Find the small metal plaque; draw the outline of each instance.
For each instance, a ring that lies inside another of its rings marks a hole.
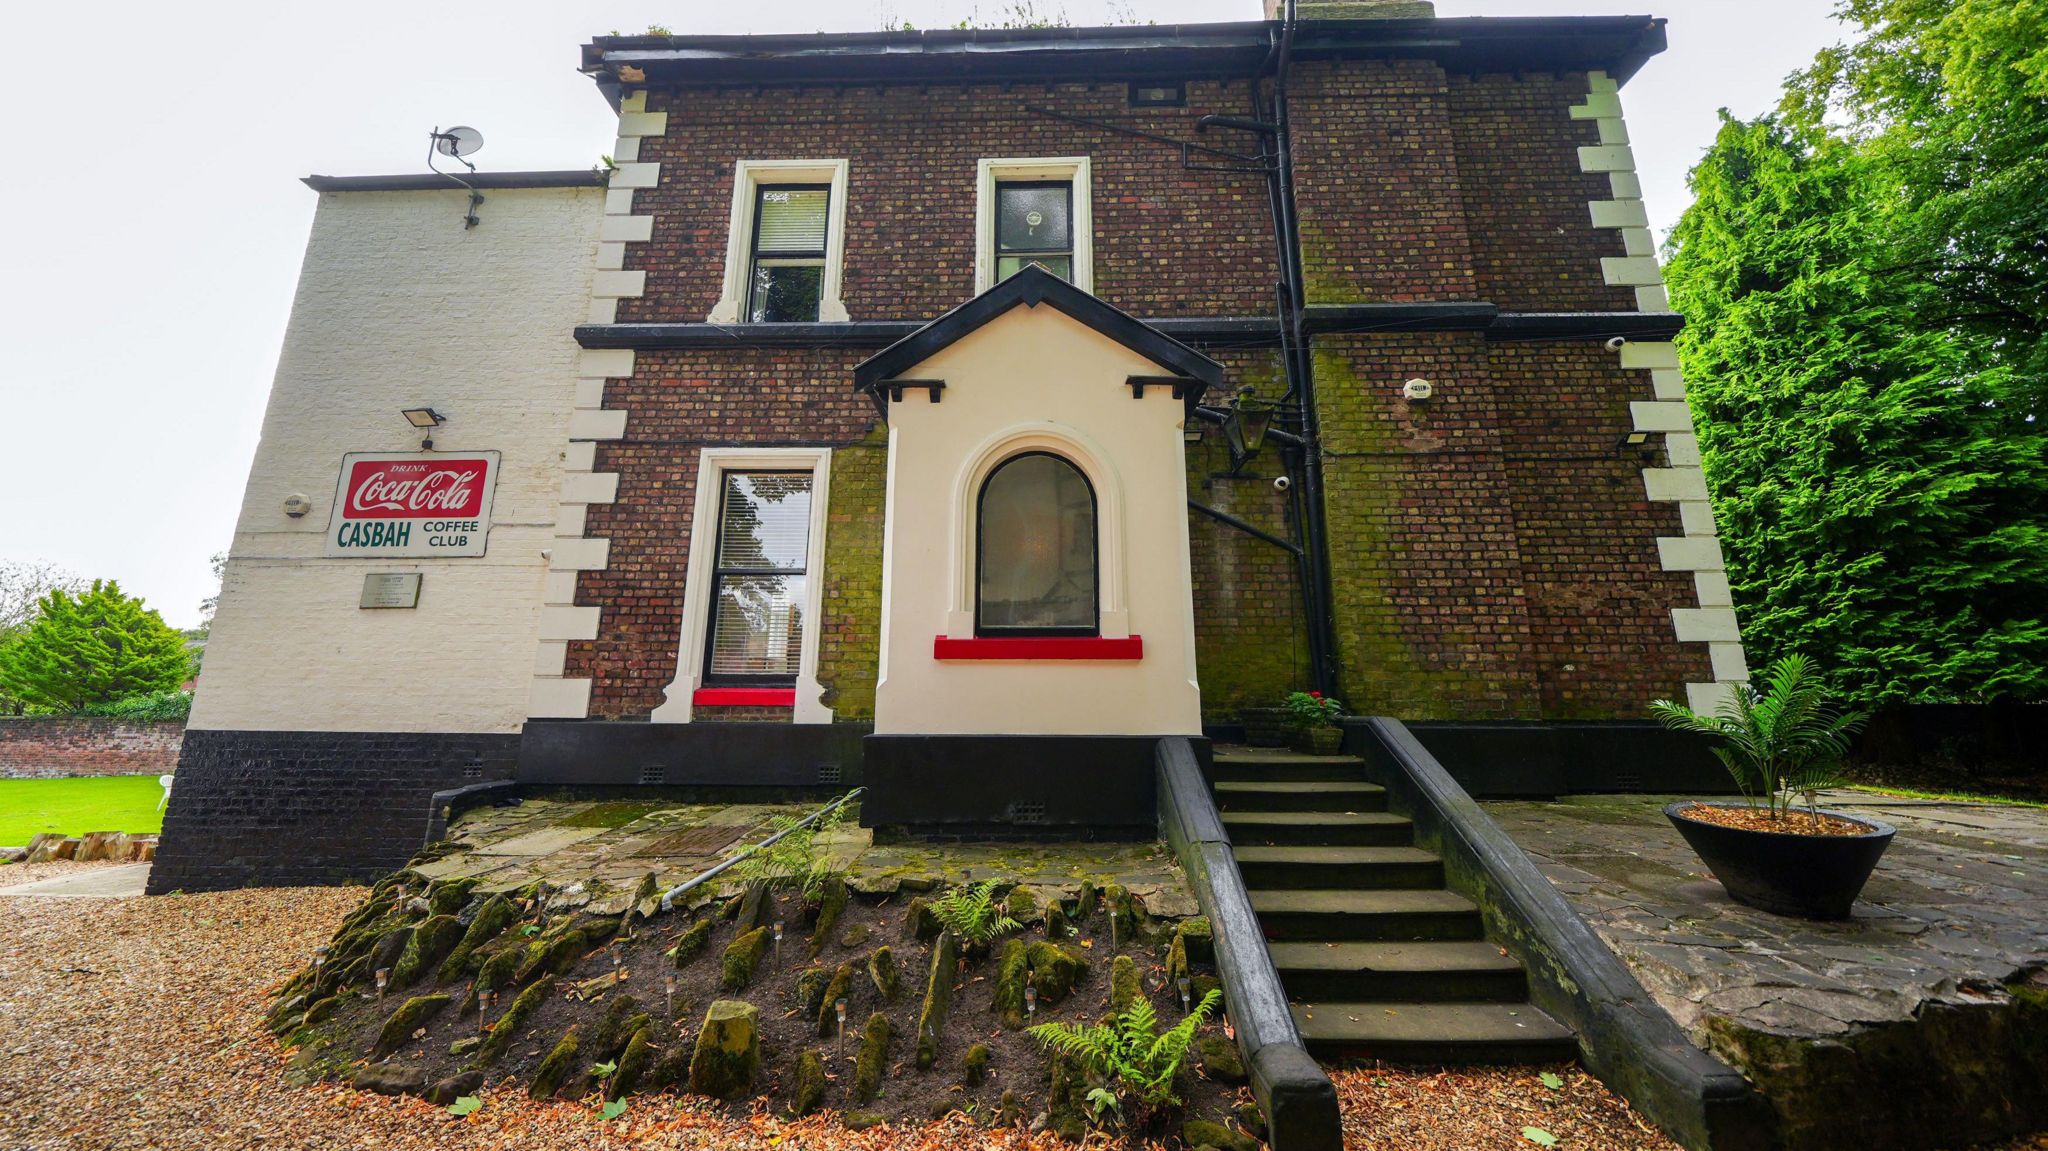
[[[422,579],[421,573],[369,573],[365,575],[359,607],[364,609],[417,608]]]

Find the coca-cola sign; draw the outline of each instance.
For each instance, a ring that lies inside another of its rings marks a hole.
[[[325,552],[331,556],[475,556],[484,554],[499,455],[495,452],[450,454],[428,453],[351,453],[343,457]]]

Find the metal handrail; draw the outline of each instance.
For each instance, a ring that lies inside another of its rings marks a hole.
[[[761,841],[733,853],[709,869],[663,893],[660,901],[661,911],[666,912],[672,911],[676,899],[717,877],[741,861],[778,841],[788,834],[809,826],[838,808],[860,796],[865,791],[865,787],[857,787],[789,827],[781,830]]]

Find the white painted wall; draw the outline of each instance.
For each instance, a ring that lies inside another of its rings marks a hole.
[[[350,192],[322,193],[235,535],[190,726],[203,729],[474,732],[516,732],[525,718],[542,601],[574,405],[577,350],[570,331],[588,312],[605,192],[601,188],[489,190],[475,230],[462,228],[463,192]],[[398,412],[431,405],[450,419],[433,437],[438,450],[502,452],[486,556],[403,561],[324,558],[321,553],[343,452],[416,450],[420,438]],[[368,571],[423,572],[420,604],[414,610],[362,610],[356,605]],[[314,508],[300,520],[286,517],[281,504],[293,492],[310,497]]]
[[[941,403],[932,404],[915,388],[889,410],[891,447],[885,534],[882,656],[876,703],[878,734],[1199,734],[1200,728],[1189,561],[1182,403],[1160,387],[1135,400],[1124,381],[1131,374],[1164,374],[1166,370],[1050,307],[1017,306],[901,376],[946,381]],[[1064,441],[1097,494],[1103,635],[1140,635],[1145,655],[1137,662],[936,661],[932,653],[935,636],[972,636],[973,578],[971,520],[980,478],[1004,458],[1026,450],[1056,450]]]

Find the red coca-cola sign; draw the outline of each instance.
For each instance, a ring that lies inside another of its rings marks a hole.
[[[492,461],[481,458],[430,458],[356,460],[348,472],[342,516],[353,519],[416,518],[435,516],[474,518],[480,514]]]
[[[328,530],[325,554],[338,557],[459,557],[484,555],[490,523],[491,504],[499,458],[498,452],[420,453],[350,453],[343,458]]]

